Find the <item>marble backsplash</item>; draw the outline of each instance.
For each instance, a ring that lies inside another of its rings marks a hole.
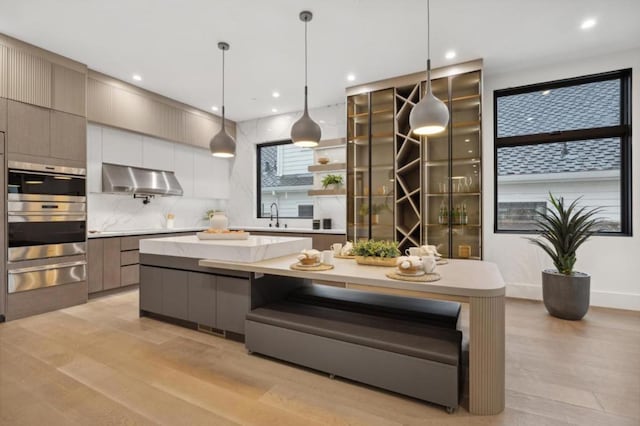
[[[270,220],[256,218],[257,202],[255,194],[257,190],[256,177],[256,152],[255,145],[260,143],[290,139],[290,132],[291,126],[300,116],[301,112],[295,112],[246,121],[237,123],[236,148],[236,156],[231,167],[230,197],[226,211],[232,226],[268,226]],[[310,115],[322,127],[322,140],[346,137],[346,115],[344,103],[310,110]],[[332,228],[344,230],[346,226],[346,196],[327,197],[314,197],[314,215],[316,219],[332,218]],[[281,221],[291,227],[312,229],[312,219],[285,219]]]
[[[89,193],[87,202],[88,214],[88,220],[87,229],[99,231],[119,231],[166,228],[166,222],[167,214],[171,213],[175,215],[175,228],[183,228],[205,226],[209,223],[204,218],[206,210],[215,209],[225,209],[227,200],[186,198],[182,197],[159,197],[152,199],[149,204],[144,205],[141,199],[135,199],[131,196],[112,194]]]

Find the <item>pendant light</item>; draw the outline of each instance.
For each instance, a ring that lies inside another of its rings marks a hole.
[[[430,44],[430,1],[427,0],[427,60],[427,85],[426,92],[421,100],[412,108],[409,119],[411,129],[415,134],[422,135],[431,135],[444,131],[449,121],[449,112],[447,107],[441,100],[434,96],[432,92],[431,79]]]
[[[291,131],[291,138],[293,143],[298,146],[308,148],[317,146],[321,137],[321,130],[319,125],[310,118],[308,111],[307,62],[307,23],[314,17],[310,11],[302,11],[299,16],[300,20],[305,23],[305,76],[304,99],[304,111],[302,117],[293,124]]]
[[[235,140],[227,133],[225,125],[225,53],[230,47],[228,43],[224,42],[219,42],[218,47],[222,52],[222,126],[219,132],[210,140],[210,150],[212,155],[216,157],[226,158],[235,157],[236,145]]]

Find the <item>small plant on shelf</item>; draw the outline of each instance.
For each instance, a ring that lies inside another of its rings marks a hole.
[[[352,254],[356,256],[388,258],[395,258],[401,255],[397,242],[383,240],[379,241],[373,240],[367,240],[365,241],[361,241],[354,243]]]
[[[327,189],[331,184],[332,186],[337,188],[343,184],[343,176],[339,175],[329,174],[322,179],[322,185],[323,189]]]

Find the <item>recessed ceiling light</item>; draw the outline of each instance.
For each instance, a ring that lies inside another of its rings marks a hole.
[[[468,150],[468,153],[473,153],[473,150]]]
[[[347,75],[347,80],[350,81],[355,81],[356,77],[353,73],[351,73]]]
[[[463,141],[467,142],[470,142],[470,139],[466,139]]]
[[[550,94],[551,90],[544,90],[542,93],[543,96],[546,96]]]
[[[277,108],[273,108],[270,110],[274,113],[278,112]]]
[[[456,57],[456,52],[452,50],[450,50],[445,53],[445,58],[448,59],[452,59]]]
[[[211,109],[213,111],[217,111],[220,109],[216,106],[212,106]]]
[[[583,30],[589,29],[594,27],[595,26],[597,22],[596,20],[592,18],[587,18],[589,19],[585,19],[581,24],[580,28]]]
[[[275,91],[272,93],[272,97],[277,98],[279,98],[280,97],[280,93],[276,91]]]
[[[132,79],[136,81],[141,81],[142,79],[141,75],[137,74],[133,74]]]

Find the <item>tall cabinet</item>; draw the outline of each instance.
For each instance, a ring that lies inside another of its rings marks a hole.
[[[347,174],[348,240],[358,240],[364,238],[397,240],[402,251],[408,247],[426,244],[436,245],[441,253],[450,258],[482,258],[481,135],[481,61],[474,61],[449,68],[434,70],[432,83],[434,94],[448,105],[451,120],[444,132],[430,136],[420,137],[411,132],[409,120],[411,110],[425,91],[424,72],[347,89],[347,127],[348,143]]]
[[[367,239],[387,240],[394,238],[394,202],[393,197],[394,183],[394,89],[386,89],[368,93],[364,93],[349,97],[347,103],[347,197],[347,238],[352,241]]]

